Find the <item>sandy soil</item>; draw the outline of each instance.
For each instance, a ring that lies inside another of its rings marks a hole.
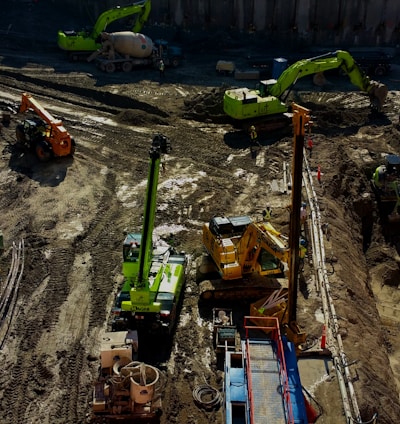
[[[13,115],[10,125],[2,127],[0,174],[2,225],[6,248],[1,260],[0,274],[4,280],[9,267],[12,241],[25,240],[25,267],[11,328],[0,354],[4,369],[0,377],[0,423],[33,423],[72,424],[90,422],[92,388],[98,372],[98,352],[101,333],[106,327],[121,272],[121,251],[124,231],[140,230],[150,142],[155,133],[163,133],[171,139],[173,151],[166,159],[166,169],[159,181],[156,233],[190,255],[191,265],[178,326],[171,345],[159,352],[159,345],[147,346],[145,361],[157,365],[167,376],[161,423],[223,423],[223,409],[207,411],[194,405],[192,390],[205,382],[222,390],[223,376],[213,350],[210,320],[212,304],[199,308],[195,261],[202,255],[201,227],[211,216],[247,214],[257,219],[267,203],[273,207],[273,223],[284,232],[288,230],[290,196],[272,192],[267,183],[280,176],[283,161],[291,161],[292,137],[260,136],[261,148],[252,155],[247,135],[234,130],[221,111],[222,92],[225,86],[254,84],[215,76],[214,67],[219,54],[206,56],[189,52],[185,63],[177,70],[168,70],[161,85],[156,71],[146,70],[125,74],[104,75],[90,64],[69,64],[59,51],[30,51],[5,45],[1,55],[0,98],[3,107],[17,105],[24,90],[32,94],[53,114],[60,117],[77,142],[76,156],[43,164],[16,144],[15,127],[22,116]],[[399,153],[398,109],[400,105],[397,73],[384,79],[390,90],[383,116],[370,115],[367,97],[340,77],[331,77],[332,85],[324,90],[313,86],[311,80],[304,80],[292,94],[292,99],[311,109],[315,124],[313,129],[314,151],[310,163],[315,171],[320,164],[322,172],[321,184],[316,184],[322,215],[330,230],[326,243],[327,256],[334,259],[329,277],[344,346],[354,378],[353,382],[362,417],[366,422],[378,411],[380,423],[391,424],[399,418],[400,358],[398,268],[399,228],[387,225],[381,218],[368,180],[385,153]],[[317,318],[322,303],[312,287],[313,268],[308,262],[302,279],[309,284],[299,293],[298,322],[311,339],[320,337],[321,325]],[[324,411],[317,422],[336,424],[344,421],[336,378],[332,377],[313,387],[313,395]],[[235,305],[238,319],[247,312],[248,304]]]

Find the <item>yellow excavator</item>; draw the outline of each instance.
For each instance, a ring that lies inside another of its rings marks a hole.
[[[282,234],[269,222],[253,222],[249,216],[240,216],[229,218],[222,216],[213,217],[209,222],[203,225],[203,244],[209,256],[202,258],[198,278],[202,278],[207,270],[211,274],[212,269],[216,270],[217,278],[199,280],[200,301],[221,300],[225,301],[242,300],[255,300],[251,307],[252,316],[277,316],[289,339],[298,346],[305,342],[306,334],[301,332],[296,322],[296,309],[300,260],[304,257],[306,248],[301,237],[300,211],[302,188],[302,168],[305,130],[312,125],[309,110],[292,103],[293,116],[294,144],[292,170],[293,182],[289,237]],[[206,262],[205,258],[210,258],[212,263]]]
[[[292,88],[300,78],[310,75],[322,73],[329,70],[340,69],[347,75],[352,83],[369,96],[372,109],[381,111],[387,97],[388,89],[384,84],[371,80],[361,69],[350,54],[345,51],[340,50],[296,62],[283,71],[279,78],[260,81],[257,89],[239,88],[225,90],[223,104],[225,113],[246,130],[253,125],[257,131],[279,129],[288,126],[291,122],[290,107],[285,102]]]
[[[288,239],[268,222],[255,222],[248,216],[238,216],[234,217],[216,216],[203,226],[203,244],[212,262],[206,270],[215,270],[219,278],[199,281],[200,300],[220,299],[229,300],[244,298],[257,298],[268,295],[274,290],[281,287],[287,268],[289,257]],[[199,269],[207,268],[203,262]],[[208,260],[202,257],[202,261]],[[206,273],[200,273],[201,276]]]

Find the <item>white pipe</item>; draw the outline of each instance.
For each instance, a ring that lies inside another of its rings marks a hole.
[[[333,360],[338,379],[345,414],[347,422],[362,422],[354,389],[351,379],[347,358],[345,353],[341,336],[339,332],[339,325],[332,298],[330,292],[330,287],[325,264],[325,250],[324,246],[321,219],[317,196],[314,188],[311,171],[308,165],[306,155],[304,155],[304,164],[303,179],[306,192],[311,213],[310,226],[311,232],[313,261],[316,272],[317,288],[321,295],[325,324],[327,325],[328,335],[333,337],[329,337]],[[334,342],[334,337],[336,340],[336,345]]]

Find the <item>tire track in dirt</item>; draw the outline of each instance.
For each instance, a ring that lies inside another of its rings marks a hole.
[[[120,240],[122,245],[122,233],[118,234],[115,224],[119,219],[121,213],[120,206],[113,194],[115,191],[115,177],[113,173],[108,173],[105,184],[105,188],[99,202],[99,208],[96,214],[85,233],[79,236],[75,244],[76,249],[81,253],[89,251],[93,259],[92,280],[91,292],[93,301],[89,321],[89,328],[103,325],[106,319],[106,304],[113,287],[112,275],[118,262],[113,261],[113,255],[109,253]]]
[[[109,251],[115,246],[115,241],[121,238],[115,229],[113,223],[118,222],[118,216],[120,212],[119,206],[113,195],[115,191],[115,175],[108,172],[99,204],[99,208],[89,225],[88,229],[75,240],[74,245],[77,254],[83,254],[89,251],[93,264],[91,271],[90,288],[91,298],[89,318],[87,325],[88,336],[95,327],[103,327],[108,315],[107,303],[113,288],[113,281],[112,276],[116,263]],[[92,391],[92,382],[88,377],[90,372],[87,354],[82,342],[78,340],[68,351],[63,352],[64,356],[61,367],[62,378],[68,381],[68,389],[64,392],[52,422],[63,424],[74,424],[78,422],[84,422],[88,409]],[[92,343],[98,343],[95,339]],[[62,417],[61,421],[58,417]]]
[[[68,295],[68,285],[65,278],[65,271],[70,268],[72,255],[70,247],[66,246],[53,250],[49,261],[46,275],[41,285],[39,295],[32,294],[29,300],[25,299],[16,320],[15,332],[19,337],[19,348],[16,360],[11,369],[11,376],[10,383],[5,391],[6,395],[3,401],[7,422],[11,424],[16,423],[27,422],[26,412],[29,408],[30,402],[34,400],[36,395],[46,393],[46,380],[43,385],[38,383],[45,369],[45,362],[41,353],[37,348],[42,340],[51,329],[56,324],[60,306]],[[53,374],[49,370],[45,378]],[[32,351],[37,351],[37,355],[32,355]]]

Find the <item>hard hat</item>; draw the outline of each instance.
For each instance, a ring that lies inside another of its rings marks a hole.
[[[255,128],[256,127],[252,126],[251,125],[250,130],[255,130]]]
[[[306,207],[307,205],[304,201],[302,204],[302,207]]]

